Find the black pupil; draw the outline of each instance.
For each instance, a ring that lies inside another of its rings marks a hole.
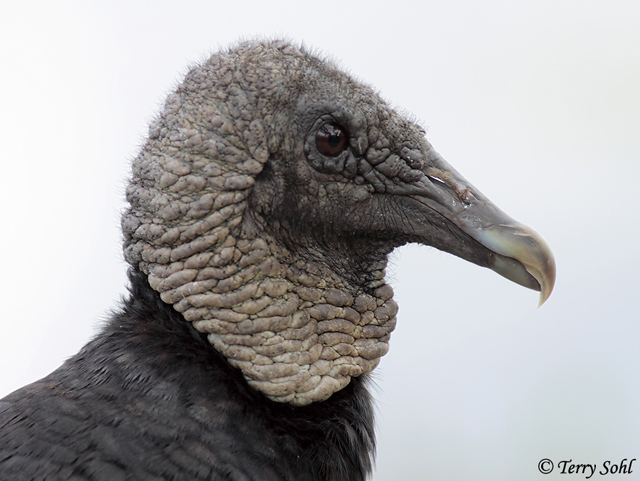
[[[326,123],[318,132],[316,138],[317,147],[322,154],[329,156],[335,156],[344,151],[347,146],[347,136],[343,128],[339,125],[332,123]]]

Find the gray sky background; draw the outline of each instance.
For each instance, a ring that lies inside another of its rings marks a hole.
[[[565,480],[557,470],[545,477],[536,468],[541,458],[599,464],[640,457],[640,317],[638,310],[640,255],[638,196],[640,166],[640,3],[636,1],[430,1],[215,2],[179,1],[109,1],[17,2],[1,8],[0,53],[1,237],[0,396],[49,373],[90,339],[126,288],[119,222],[129,165],[146,136],[147,125],[190,64],[243,37],[283,37],[302,42],[336,61],[428,128],[428,138],[445,159],[511,216],[538,230],[553,248],[559,269],[555,293],[543,307],[536,309],[537,295],[490,272],[429,248],[410,245],[394,253],[389,274],[401,310],[389,353],[376,371],[379,445],[375,480]]]

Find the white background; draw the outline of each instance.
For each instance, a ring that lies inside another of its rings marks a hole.
[[[375,480],[524,480],[583,479],[581,475],[540,474],[536,466],[541,458],[591,464],[640,457],[640,317],[638,310],[640,256],[638,190],[640,175],[640,4],[636,1],[543,0],[529,1],[333,1],[307,2],[125,1],[11,2],[0,9],[0,187],[1,238],[0,396],[47,374],[91,338],[126,289],[119,222],[129,165],[146,136],[146,126],[190,64],[241,38],[281,36],[300,41],[331,57],[427,127],[430,142],[454,166],[508,214],[539,231],[553,248],[559,266],[556,290],[545,306],[536,309],[537,295],[492,273],[430,248],[409,246],[393,255],[390,277],[401,308],[390,352],[376,371],[379,445]],[[638,461],[634,475],[615,479],[636,479],[640,472]]]

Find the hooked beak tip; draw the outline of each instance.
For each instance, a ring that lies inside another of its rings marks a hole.
[[[498,273],[519,284],[532,289],[540,291],[538,307],[542,306],[552,293],[555,282],[556,270],[555,259],[548,245],[538,233],[528,227],[518,223],[511,224],[493,225],[479,231],[477,237],[480,242],[497,254],[494,264],[491,268]]]

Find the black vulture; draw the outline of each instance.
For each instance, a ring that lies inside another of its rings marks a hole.
[[[250,41],[214,55],[188,73],[150,127],[148,138],[134,161],[126,195],[129,205],[123,215],[124,255],[130,266],[130,293],[97,336],[53,373],[0,400],[0,479],[149,480],[365,480],[370,473],[375,445],[372,402],[367,377],[387,351],[397,312],[392,289],[385,281],[386,258],[394,248],[409,243],[427,244],[493,270],[526,287],[541,291],[541,303],[550,295],[556,274],[551,250],[535,232],[507,217],[438,155],[420,127],[395,111],[370,88],[357,82],[331,64],[283,41]]]

